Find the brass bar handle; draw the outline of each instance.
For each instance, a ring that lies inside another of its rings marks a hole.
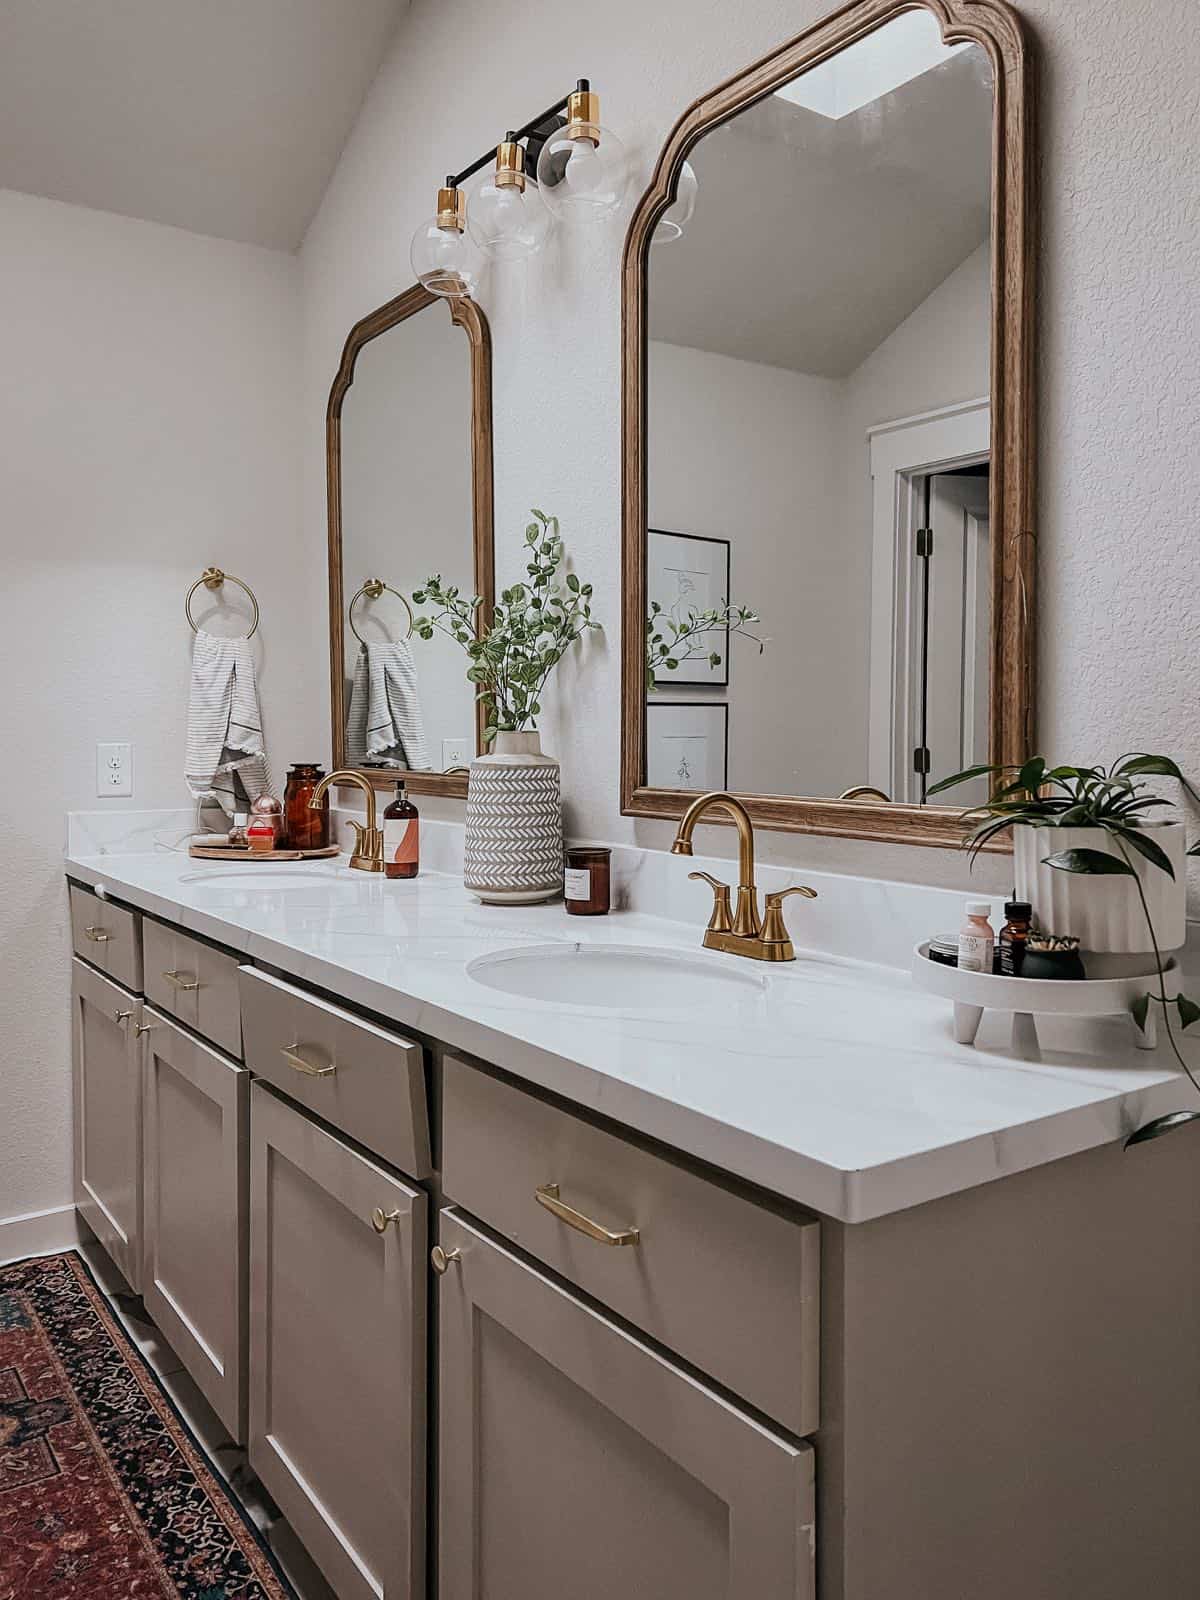
[[[119,1009],[114,1012],[114,1020],[121,1026],[132,1017],[133,1011],[129,1009]]]
[[[708,931],[722,933],[732,932],[733,924],[730,905],[730,886],[705,872],[697,870],[688,874],[689,880],[702,880],[711,887],[714,897],[713,909],[708,926]]]
[[[162,977],[175,988],[180,991],[197,991],[200,986],[198,979],[184,976],[177,971],[162,971]]]
[[[93,942],[100,943],[104,943],[109,942],[111,935],[105,930],[97,926],[87,926],[84,930],[86,937]]]
[[[336,1071],[336,1062],[323,1066],[319,1066],[309,1061],[299,1053],[299,1043],[286,1047],[282,1047],[280,1052],[283,1056],[294,1069],[309,1076],[321,1078],[334,1075]]]
[[[555,1183],[548,1183],[535,1187],[535,1200],[559,1220],[594,1241],[607,1246],[636,1246],[640,1241],[640,1229],[633,1227],[614,1231],[606,1228],[563,1202],[560,1198],[559,1186]]]
[[[433,1270],[439,1276],[445,1275],[451,1265],[460,1264],[462,1257],[461,1252],[457,1247],[447,1251],[440,1245],[436,1245],[432,1248],[430,1257]]]
[[[146,1033],[151,1031],[155,1031],[158,1025],[154,1023],[136,1022],[134,1029],[135,1037],[139,1038]]]
[[[384,1234],[391,1223],[399,1223],[403,1213],[398,1209],[387,1211],[380,1207],[376,1207],[372,1210],[370,1218],[373,1229],[379,1234]]]

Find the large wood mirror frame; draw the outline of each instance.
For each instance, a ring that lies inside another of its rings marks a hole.
[[[657,224],[672,203],[682,163],[701,137],[809,68],[905,12],[925,9],[937,19],[946,43],[974,42],[987,52],[994,81],[991,198],[991,483],[992,565],[990,751],[993,762],[1017,762],[1034,750],[1034,587],[1036,566],[1034,472],[1034,200],[1032,66],[1028,41],[1017,13],[999,0],[856,0],[693,103],[674,126],[629,226],[623,264],[623,503],[622,811],[635,816],[678,819],[695,793],[647,786],[645,722],[647,679],[644,645],[647,608],[647,296],[649,248]],[[741,793],[754,821],[769,828],[926,845],[957,846],[964,838],[959,808]]]
[[[445,306],[454,325],[462,330],[470,344],[472,412],[472,495],[475,590],[482,598],[478,614],[480,625],[490,624],[494,600],[492,377],[491,336],[485,314],[472,300],[440,298],[417,284],[356,322],[348,335],[327,403],[326,436],[331,715],[334,768],[346,765],[345,642],[345,603],[342,564],[341,422],[344,399],[353,382],[356,363],[363,346],[428,307]],[[401,774],[412,792],[466,798],[467,773],[406,770]],[[396,780],[397,769],[365,768],[361,772],[377,788],[390,788]],[[476,713],[476,746],[481,750],[485,713],[479,706]]]

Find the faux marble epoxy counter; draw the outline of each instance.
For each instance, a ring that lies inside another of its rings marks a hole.
[[[988,1015],[975,1048],[954,1044],[948,1003],[914,992],[904,971],[799,953],[796,963],[771,968],[698,949],[702,929],[634,912],[594,919],[568,918],[561,903],[523,908],[484,907],[452,876],[429,872],[408,883],[388,883],[335,862],[250,869],[158,853],[67,857],[69,877],[471,1054],[701,1160],[844,1222],[864,1221],[1122,1138],[1134,1126],[1183,1102],[1183,1089],[1165,1056],[1138,1052],[1121,1020],[1043,1025],[1044,1059],[1034,1065],[1010,1056],[1005,1018]],[[732,991],[728,1005],[704,1012],[586,1007],[500,995],[466,972],[476,957],[526,946],[573,942],[662,948],[753,976],[756,984]]]

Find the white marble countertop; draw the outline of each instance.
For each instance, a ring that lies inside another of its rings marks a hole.
[[[859,1223],[1121,1138],[1134,1127],[1184,1101],[1167,1055],[1137,1051],[1122,1019],[1041,1023],[1043,1058],[1034,1064],[1011,1055],[1007,1016],[987,1013],[975,1048],[954,1044],[949,1003],[914,991],[906,971],[799,952],[796,963],[767,967],[699,949],[702,928],[634,912],[591,918],[568,917],[561,902],[525,908],[482,907],[454,876],[429,871],[407,884],[349,871],[344,861],[306,864],[315,881],[271,887],[260,868],[253,886],[239,878],[245,869],[163,852],[67,856],[67,873],[123,901],[469,1053],[706,1162],[837,1219]],[[762,979],[723,1007],[699,1015],[667,1009],[624,1012],[517,998],[486,988],[465,970],[477,956],[523,946],[573,942],[663,948]]]

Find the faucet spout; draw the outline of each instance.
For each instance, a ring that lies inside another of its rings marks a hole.
[[[383,835],[377,824],[375,792],[370,782],[359,772],[347,769],[340,769],[331,773],[320,781],[309,802],[309,809],[318,809],[330,787],[336,784],[352,784],[362,789],[366,797],[366,826],[352,820],[351,825],[355,831],[356,841],[349,865],[352,869],[381,873],[384,869]]]
[[[738,831],[739,845],[739,878],[736,908],[733,921],[734,933],[742,938],[756,938],[761,930],[755,879],[755,854],[753,826],[745,805],[733,795],[723,791],[716,791],[701,796],[691,804],[681,820],[671,853],[689,856],[693,854],[692,836],[697,822],[713,807],[723,807],[732,817]]]

